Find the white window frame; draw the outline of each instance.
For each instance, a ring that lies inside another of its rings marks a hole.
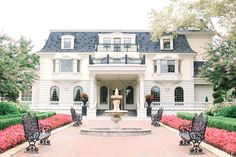
[[[164,36],[160,37],[160,49],[163,50],[173,50],[173,36]],[[164,48],[164,40],[170,40],[170,48]]]
[[[69,35],[63,35],[65,36],[61,36],[61,49],[70,49],[74,49],[74,42],[75,36]],[[69,39],[71,40],[71,44],[70,47],[66,48],[65,47],[64,43],[65,41],[66,40]]]

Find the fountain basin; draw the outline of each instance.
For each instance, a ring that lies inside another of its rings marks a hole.
[[[121,116],[126,114],[129,112],[126,110],[107,110],[104,112],[111,116]]]
[[[87,128],[83,129],[83,127],[80,132],[80,133],[84,135],[99,136],[132,136],[147,135],[151,134],[151,130],[150,129],[134,128],[122,128],[118,129],[106,128]]]

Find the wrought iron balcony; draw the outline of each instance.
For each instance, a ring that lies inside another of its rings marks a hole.
[[[136,44],[97,44],[99,45],[95,45],[95,47],[96,51],[101,52],[138,52],[138,45]]]
[[[108,54],[106,57],[100,58],[95,58],[90,55],[89,56],[89,62],[90,66],[92,64],[145,64],[145,55],[141,56],[143,57],[137,58],[133,58],[129,57],[126,55],[123,57],[118,58],[110,57]]]

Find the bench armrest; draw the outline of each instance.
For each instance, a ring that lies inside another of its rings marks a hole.
[[[193,132],[191,132],[189,133],[190,139],[197,141],[202,141],[204,138],[204,134],[201,134],[201,132],[195,131]]]
[[[191,123],[187,125],[183,125],[185,124],[179,126],[179,130],[181,133],[184,132],[190,132],[191,131],[191,127],[192,123]]]
[[[41,132],[44,131],[49,133],[49,131],[50,133],[52,129],[51,126],[48,125],[44,125],[39,123],[39,127]]]

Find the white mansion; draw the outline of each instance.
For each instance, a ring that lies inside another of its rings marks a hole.
[[[88,94],[89,98],[88,116],[96,116],[113,107],[110,97],[113,95],[115,88],[119,88],[119,92],[123,97],[121,104],[121,109],[125,109],[140,117],[146,117],[145,100],[145,95],[152,93],[154,96],[153,108],[160,106],[167,110],[189,110],[204,107],[206,98],[212,103],[212,89],[210,84],[204,79],[198,77],[199,68],[203,63],[203,57],[204,49],[211,40],[214,34],[208,31],[186,30],[178,31],[176,35],[167,35],[163,36],[156,42],[151,41],[151,32],[139,30],[79,30],[52,30],[45,45],[42,50],[37,53],[40,55],[40,64],[39,79],[32,88],[32,107],[36,109],[68,110],[72,106],[80,108],[82,103],[80,97],[81,92]],[[21,100],[24,100],[26,95],[22,94]]]

